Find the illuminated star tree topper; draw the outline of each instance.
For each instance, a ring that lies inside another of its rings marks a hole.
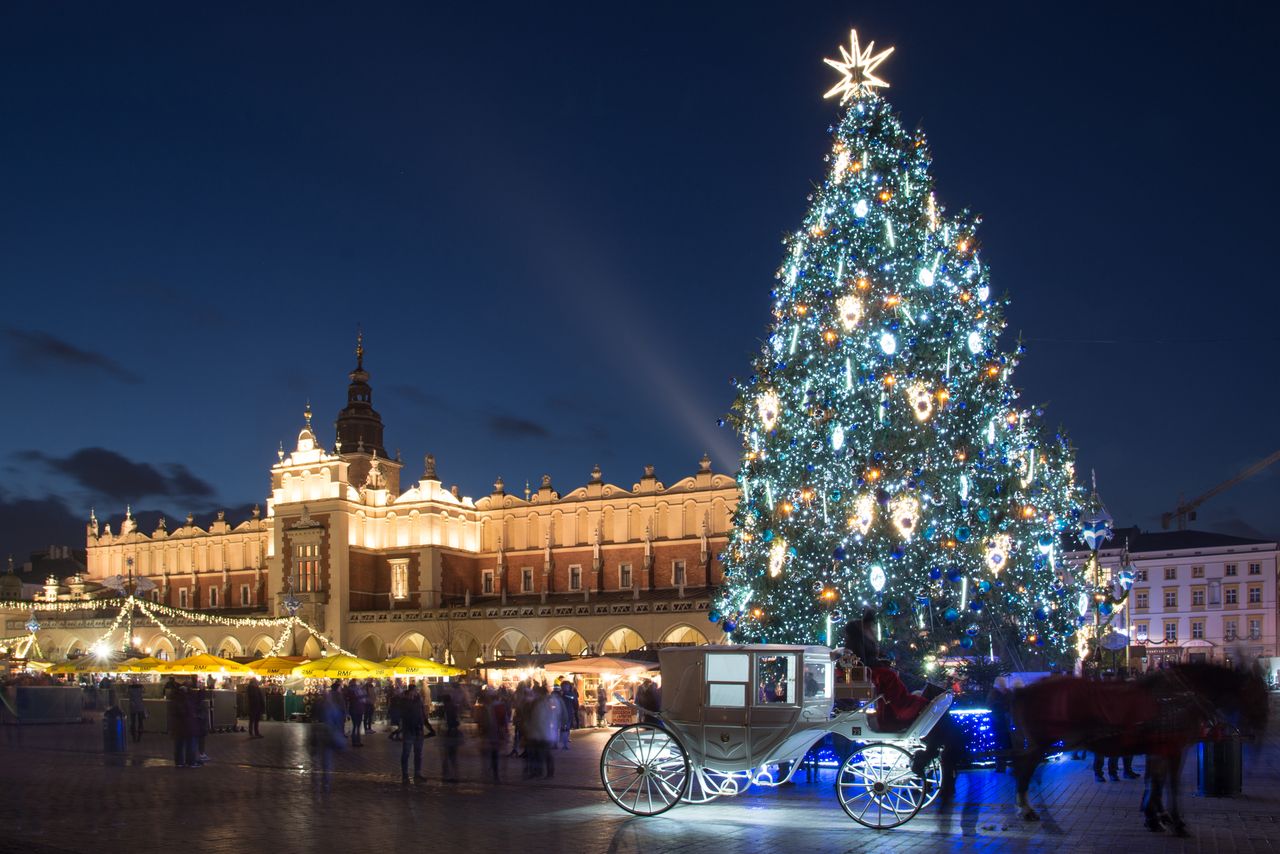
[[[891,47],[875,55],[873,41],[861,47],[856,29],[850,32],[850,48],[845,48],[842,44],[839,49],[843,59],[837,60],[828,58],[823,61],[843,75],[841,80],[824,95],[824,99],[840,94],[840,103],[844,104],[850,100],[864,94],[869,94],[877,87],[888,88],[889,84],[883,79],[874,74],[876,68],[895,50]]]

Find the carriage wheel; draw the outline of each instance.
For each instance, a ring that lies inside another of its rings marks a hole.
[[[622,809],[640,816],[656,815],[666,811],[679,802],[689,787],[691,774],[687,754],[675,737],[667,731],[651,723],[638,723],[619,729],[608,741],[601,756],[600,767],[602,783],[610,798]]]
[[[937,798],[942,785],[942,771],[939,759],[935,757],[927,766],[924,773],[923,802],[921,806],[922,809],[931,805]]]
[[[911,769],[911,754],[897,745],[878,743],[864,746],[850,754],[841,767],[836,784],[838,798],[842,807],[849,816],[859,823],[874,829],[888,829],[899,826],[913,817],[924,804],[923,782]]]

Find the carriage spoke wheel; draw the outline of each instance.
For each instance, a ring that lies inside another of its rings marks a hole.
[[[849,816],[862,825],[875,829],[887,829],[899,826],[912,818],[924,806],[925,798],[923,781],[911,771],[911,753],[894,744],[872,744],[864,746],[850,754],[841,767],[836,780],[837,795],[842,807]]]
[[[937,798],[942,785],[942,771],[939,759],[935,757],[926,767],[924,775],[923,800],[921,808],[930,806]]]
[[[601,779],[607,794],[621,808],[636,815],[649,816],[663,813],[679,802],[689,788],[691,775],[687,754],[673,735],[654,724],[638,723],[620,729],[607,741],[600,760]]]

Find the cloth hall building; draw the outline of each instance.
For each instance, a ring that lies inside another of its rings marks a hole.
[[[710,592],[722,577],[719,558],[738,493],[734,477],[714,473],[706,456],[689,475],[667,485],[649,466],[629,488],[607,482],[597,466],[583,485],[561,494],[546,475],[536,490],[510,494],[499,477],[490,494],[474,500],[442,485],[430,455],[416,477],[385,452],[382,420],[374,407],[361,347],[331,448],[316,435],[309,407],[293,450],[282,449],[271,471],[266,511],[234,524],[221,516],[205,529],[192,522],[169,529],[162,520],[148,533],[128,511],[115,529],[91,516],[87,528],[87,576],[48,592],[72,599],[115,575],[140,577],[155,585],[141,596],[171,607],[204,611],[232,618],[285,615],[287,607],[335,643],[370,660],[408,653],[470,666],[478,661],[526,653],[619,653],[651,645],[707,642],[714,626],[706,620]],[[230,656],[266,653],[280,630],[250,626],[220,626],[176,619],[166,627],[197,649]],[[39,641],[46,656],[59,659],[83,650],[110,625],[110,620],[40,615]],[[145,620],[133,629],[139,645],[163,656],[181,656],[172,639]],[[294,651],[319,656],[317,640],[299,632]]]

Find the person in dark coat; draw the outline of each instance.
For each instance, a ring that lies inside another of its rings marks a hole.
[[[458,767],[457,760],[458,751],[462,738],[458,708],[453,691],[445,691],[442,698],[442,712],[444,720],[444,733],[441,756],[442,779],[446,782],[457,782]]]
[[[347,705],[347,711],[352,724],[351,735],[351,745],[357,747],[362,746],[361,731],[363,724],[366,696],[362,685],[357,680],[353,679],[348,682],[344,694]]]
[[[195,748],[197,760],[202,763],[208,761],[209,757],[206,752],[206,738],[210,728],[211,694],[205,684],[201,684],[197,678],[193,677],[191,695],[193,702],[192,714],[194,718],[193,729],[195,740]]]
[[[144,728],[144,724],[147,714],[143,693],[143,685],[139,682],[130,682],[127,688],[127,696],[129,712],[130,732],[133,742],[140,742]]]
[[[881,731],[900,731],[907,728],[930,703],[933,695],[927,696],[910,693],[889,660],[881,658],[875,635],[876,612],[867,610],[860,621],[852,621],[845,627],[845,647],[869,668],[875,691],[881,698],[877,705],[875,717],[876,728]],[[916,753],[912,761],[912,771],[922,776],[930,763],[937,757],[941,762],[941,780],[940,797],[945,803],[953,799],[957,768],[966,750],[963,732],[949,715],[943,715],[923,739],[924,749]]]
[[[408,766],[409,754],[413,752],[414,777],[415,781],[426,782],[426,777],[421,773],[424,736],[426,721],[426,711],[422,696],[415,684],[411,683],[402,696],[399,704],[400,724],[400,736],[402,743],[400,762],[402,774],[402,783],[407,785],[409,781]]]
[[[257,678],[251,678],[246,689],[246,696],[249,725],[249,738],[262,738],[259,728],[261,719],[265,710],[265,695]]]
[[[164,695],[166,702],[167,728],[174,745],[174,763],[176,767],[185,767],[192,764],[196,764],[194,755],[188,755],[187,749],[190,739],[187,722],[187,707],[188,703],[185,686],[181,685],[171,676],[164,686]]]

